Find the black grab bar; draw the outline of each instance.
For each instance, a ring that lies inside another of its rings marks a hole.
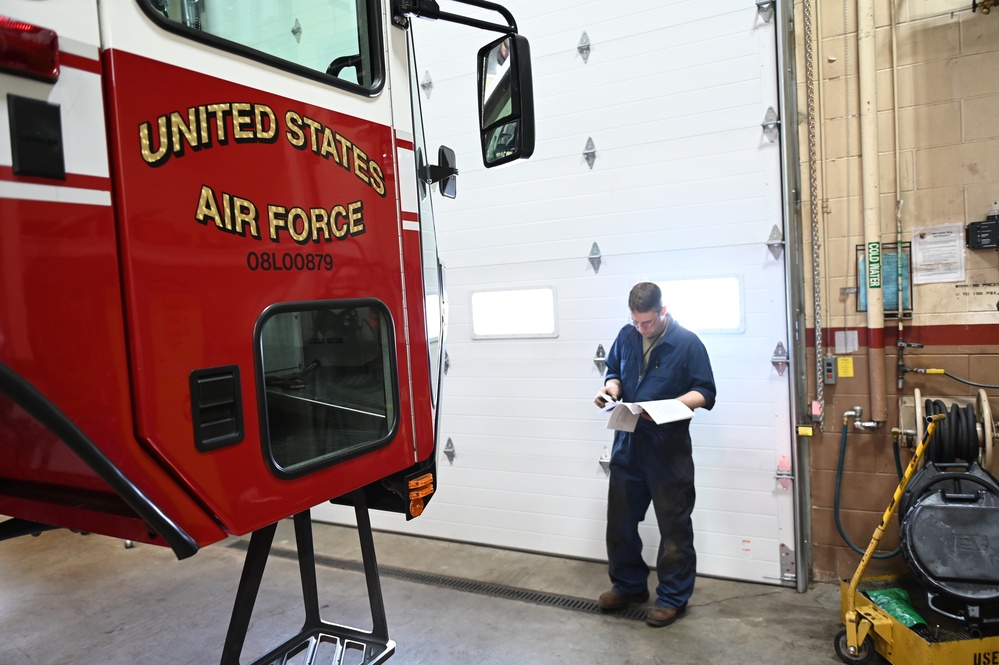
[[[109,460],[91,440],[55,405],[32,385],[3,363],[0,363],[0,394],[5,394],[16,404],[55,434],[116,493],[129,507],[169,544],[178,559],[184,559],[197,553],[199,547],[196,541],[167,516]]]

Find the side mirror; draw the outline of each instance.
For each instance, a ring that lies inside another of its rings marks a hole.
[[[431,167],[432,178],[439,183],[438,186],[440,194],[444,197],[454,199],[456,196],[456,177],[458,172],[454,150],[446,146],[439,146],[438,157],[439,165]]]
[[[438,152],[439,165],[424,164],[422,152],[418,148],[417,153],[420,187],[420,198],[425,197],[425,187],[438,183],[439,192],[444,197],[454,199],[456,195],[456,177],[458,173],[454,149],[441,145]]]
[[[533,154],[535,143],[533,89],[529,41],[519,34],[510,34],[483,47],[478,53],[478,90],[480,135],[484,165],[488,168],[519,159],[526,159]]]

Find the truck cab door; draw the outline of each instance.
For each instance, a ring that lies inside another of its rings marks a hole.
[[[214,3],[191,0],[104,0],[99,8],[106,69],[111,159],[138,445],[161,461],[233,534],[247,532],[413,465],[417,460],[414,430],[433,427],[415,423],[406,321],[423,320],[422,302],[404,302],[405,263],[392,97],[385,92],[397,56],[377,0]]]

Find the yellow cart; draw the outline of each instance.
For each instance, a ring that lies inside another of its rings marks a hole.
[[[926,609],[924,616],[932,616],[932,623],[916,625],[910,628],[870,600],[865,594],[875,590],[895,587],[908,590],[911,598],[919,597],[919,587],[907,576],[862,577],[909,482],[918,468],[938,421],[944,418],[944,413],[927,417],[927,428],[859,565],[851,580],[841,582],[841,616],[843,623],[834,640],[835,653],[847,664],[869,663],[878,653],[891,663],[899,665],[999,665],[999,635],[971,636],[963,624]]]

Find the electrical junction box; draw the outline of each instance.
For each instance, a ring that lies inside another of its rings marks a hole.
[[[837,379],[836,358],[832,356],[823,357],[823,383],[827,385],[836,385]]]
[[[969,223],[966,228],[966,246],[971,249],[999,249],[999,219],[989,215],[989,220]]]

